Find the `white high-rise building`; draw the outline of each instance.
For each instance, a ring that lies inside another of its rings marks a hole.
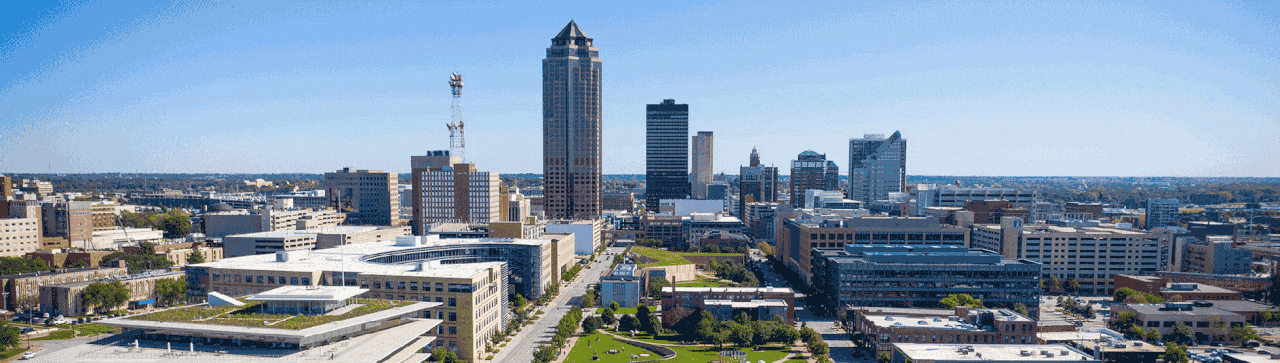
[[[848,198],[866,203],[887,199],[890,193],[899,193],[905,190],[906,139],[902,139],[900,132],[896,132],[886,139],[882,134],[867,134],[861,139],[850,139],[849,149],[850,161],[850,172]]]
[[[1169,226],[1177,226],[1180,203],[1175,199],[1149,199],[1147,205],[1145,217],[1146,219],[1145,225],[1147,229]]]
[[[713,132],[709,131],[700,131],[692,138],[691,159],[692,170],[690,176],[690,182],[692,189],[692,197],[695,199],[708,199],[708,187],[714,180],[714,176],[713,157],[714,153],[713,144]]]

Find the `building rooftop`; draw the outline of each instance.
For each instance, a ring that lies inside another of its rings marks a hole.
[[[497,243],[541,245],[541,241],[533,240],[494,238],[474,238],[440,239],[417,236],[427,242],[411,245],[399,245],[395,242],[384,241],[342,246],[326,249],[289,252],[286,260],[282,261],[275,255],[257,255],[227,258],[217,261],[191,265],[195,267],[305,272],[318,271],[343,271],[355,273],[370,273],[390,275],[468,278],[479,272],[500,264],[500,262],[475,263],[442,265],[438,263],[418,264],[388,264],[365,261],[372,255],[385,254],[421,248],[442,247],[455,245]]]
[[[1200,303],[1205,304],[1211,304],[1213,307],[1233,312],[1256,312],[1273,307],[1268,305],[1246,300],[1226,300],[1220,301],[1216,300],[1214,301],[1205,301]]]
[[[1207,315],[1230,316],[1238,316],[1240,315],[1217,307],[1199,306],[1195,306],[1190,303],[1185,303],[1185,308],[1177,309],[1172,309],[1166,308],[1167,304],[1129,304],[1128,306],[1136,312],[1145,315],[1169,315],[1188,316]]]
[[[935,361],[994,361],[1017,362],[1055,361],[1098,361],[1091,356],[1065,345],[993,344],[932,344],[910,343],[893,343],[895,349],[905,355],[908,360]]]
[[[250,301],[339,301],[354,298],[370,290],[357,287],[339,286],[305,286],[290,285],[283,286],[248,297],[243,300]]]
[[[314,237],[317,233],[304,230],[281,230],[277,231],[260,232],[225,236],[227,238],[280,238],[303,237],[309,236]]]
[[[99,279],[84,281],[67,282],[58,284],[50,285],[56,287],[74,287],[87,285],[98,282],[125,281],[129,281],[149,278],[181,275],[185,275],[185,271],[167,271],[159,270],[157,271],[147,271],[135,274]]]
[[[1170,293],[1174,294],[1179,293],[1236,293],[1237,291],[1206,284],[1194,283],[1170,283],[1161,289],[1161,293]]]
[[[918,317],[875,315],[869,315],[863,318],[868,322],[878,327],[893,327],[910,328],[965,331],[976,331],[985,330],[983,327],[968,323],[956,317],[943,318],[941,317]]]
[[[714,299],[710,300],[705,300],[703,305],[710,306],[728,306],[734,309],[747,309],[763,307],[778,307],[785,308],[789,306],[785,301],[777,299],[763,299],[747,301],[717,300]]]
[[[772,293],[795,293],[791,288],[779,287],[664,287],[663,292],[678,292],[701,293],[721,292],[722,293],[749,293],[753,292]]]

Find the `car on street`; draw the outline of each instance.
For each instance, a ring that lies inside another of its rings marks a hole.
[[[33,352],[26,352],[22,354],[21,359],[23,360],[27,360],[34,359],[35,355],[35,353]]]

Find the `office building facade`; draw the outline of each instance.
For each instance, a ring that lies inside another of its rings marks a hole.
[[[1113,276],[1118,274],[1135,275],[1146,275],[1160,270],[1162,241],[1160,235],[1141,231],[1055,222],[1051,224],[1025,224],[1020,217],[1004,217],[1000,224],[974,225],[972,229],[972,247],[994,251],[1010,259],[1026,259],[1039,262],[1044,265],[1041,278],[1047,280],[1056,277],[1061,281],[1075,279],[1081,285],[1083,293],[1104,294],[1114,294]]]
[[[498,173],[478,171],[475,164],[462,163],[459,157],[450,155],[449,150],[434,151],[424,156],[415,156],[411,157],[412,177],[413,221],[411,224],[416,234],[422,234],[426,225],[441,222],[482,223],[499,222],[504,220],[504,200],[511,198],[502,192]]]
[[[671,99],[666,99],[660,104],[650,104],[646,106],[646,122],[647,126],[646,139],[646,208],[651,211],[658,210],[658,201],[662,199],[686,199],[690,193],[688,111],[688,104],[677,104]]]
[[[345,168],[325,175],[321,185],[330,199],[331,207],[346,215],[346,223],[356,225],[376,225],[387,226],[400,224],[399,215],[400,211],[397,174],[374,170],[354,170],[350,168]]]
[[[709,199],[708,188],[714,181],[714,143],[713,132],[709,131],[700,131],[692,137],[691,158],[691,172],[689,177],[689,181],[691,185],[691,194],[694,199]]]
[[[48,202],[42,203],[41,207],[44,236],[65,238],[72,247],[84,247],[93,240],[92,202],[72,202]]]
[[[1023,303],[1030,310],[1038,310],[1040,294],[1039,282],[1041,265],[1033,261],[1008,259],[985,250],[971,250],[967,247],[954,245],[913,246],[908,245],[848,245],[843,249],[820,251],[814,259],[813,286],[825,296],[836,297],[837,306],[926,307],[936,306],[940,300],[951,294],[968,294],[983,301],[985,305],[1011,307]]]
[[[916,245],[939,246],[968,246],[969,236],[968,229],[941,224],[937,218],[921,217],[851,217],[816,215],[786,216],[780,213],[778,218],[784,218],[777,231],[775,257],[807,281],[811,279],[813,274],[812,263],[822,250],[841,251],[848,245]]]
[[[778,199],[778,172],[776,167],[766,166],[761,165],[758,150],[754,147],[751,153],[749,166],[740,167],[738,208],[736,210],[738,216],[742,216],[745,212],[746,206],[752,203],[776,203]]]
[[[850,170],[848,198],[868,203],[888,198],[889,193],[905,192],[906,180],[905,166],[906,162],[906,141],[899,132],[895,132],[887,139],[881,134],[868,134],[860,139],[849,139]]]
[[[826,160],[825,154],[820,154],[812,150],[808,150],[798,155],[796,160],[792,160],[789,193],[792,207],[804,208],[804,195],[807,190],[839,191],[839,173],[837,165],[832,161]]]
[[[1174,199],[1148,199],[1145,217],[1145,225],[1147,229],[1170,226],[1178,226],[1179,223],[1178,218],[1180,205],[1178,200]]]
[[[546,57],[543,61],[543,130],[544,146],[543,155],[545,195],[544,205],[547,216],[552,219],[597,219],[601,209],[602,179],[602,118],[601,89],[602,65],[598,49],[592,46],[593,41],[572,20],[552,41],[552,46],[546,49]]]

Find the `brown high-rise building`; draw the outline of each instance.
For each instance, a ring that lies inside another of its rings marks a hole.
[[[354,225],[377,225],[382,226],[399,225],[398,174],[374,170],[354,170],[349,167],[330,173],[326,173],[321,185],[330,199],[331,206],[346,214],[346,223]]]
[[[500,179],[496,172],[479,172],[474,164],[463,163],[460,157],[451,155],[450,150],[430,151],[426,156],[411,156],[413,221],[411,225],[415,234],[425,234],[430,224],[449,222],[486,223],[503,221],[506,207],[505,200],[508,196],[500,185]]]
[[[602,183],[601,61],[597,48],[592,46],[592,40],[572,21],[554,38],[543,62],[544,142],[544,164],[545,212],[550,219],[593,219],[598,217],[601,209]]]

